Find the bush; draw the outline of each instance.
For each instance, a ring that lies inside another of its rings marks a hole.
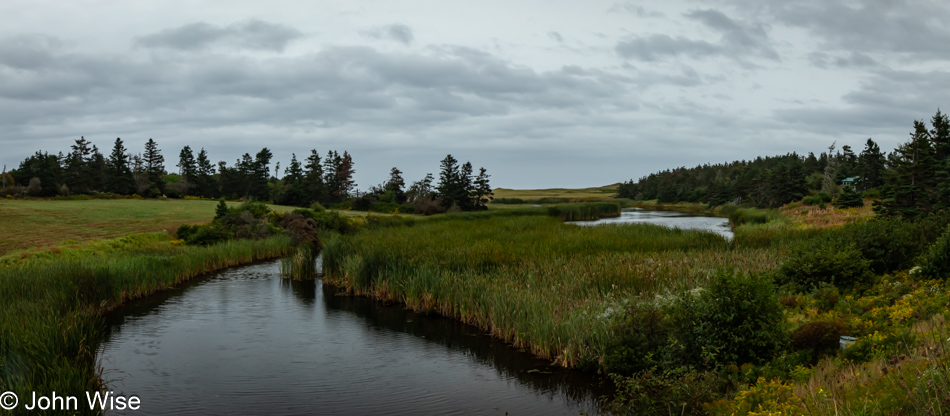
[[[309,209],[315,212],[324,212],[326,209],[323,205],[318,202],[314,202],[310,205]]]
[[[923,277],[933,279],[947,279],[950,275],[950,227],[948,227],[937,241],[930,247],[928,251],[922,258],[920,264],[920,273]]]
[[[676,369],[666,372],[651,370],[640,373],[632,377],[611,376],[617,387],[617,394],[608,409],[610,415],[646,415],[667,416],[673,414],[708,415],[704,405],[722,396],[725,386],[723,381],[714,374],[707,372],[699,372],[695,370]]]
[[[822,283],[829,283],[844,288],[848,288],[869,282],[873,275],[870,269],[870,264],[855,247],[853,243],[846,244],[837,239],[829,238],[816,238],[798,245],[792,252],[788,259],[783,263],[778,272],[780,283],[793,284],[802,288],[817,287]]]
[[[617,334],[616,343],[607,347],[603,357],[603,370],[609,373],[628,375],[647,370],[653,367],[663,366],[666,360],[664,356],[669,334],[669,324],[665,314],[661,309],[649,304],[638,303],[633,306],[629,307],[623,317],[612,323],[612,332]]]
[[[671,307],[673,349],[671,353],[685,360],[685,364],[702,365],[709,367],[732,363],[763,363],[771,358],[787,344],[786,320],[773,283],[764,275],[720,271],[709,281],[709,286],[698,293],[685,292]]]
[[[862,195],[850,186],[846,186],[836,199],[834,205],[837,208],[864,207],[864,203]]]
[[[842,335],[846,335],[849,327],[841,321],[834,320],[832,321],[820,321],[808,323],[799,328],[792,333],[792,345],[795,350],[810,350],[814,361],[821,356],[836,351],[839,347],[839,340]]]

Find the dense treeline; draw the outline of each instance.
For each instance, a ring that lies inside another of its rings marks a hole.
[[[196,153],[189,145],[182,148],[178,156],[177,173],[167,173],[161,150],[153,139],[148,139],[143,153],[130,153],[121,138],[117,138],[110,153],[105,155],[83,136],[72,145],[69,153],[52,154],[40,151],[25,159],[16,170],[1,174],[0,192],[6,195],[44,197],[99,194],[178,198],[188,196],[207,198],[250,199],[288,205],[308,207],[314,204],[350,209],[429,214],[452,210],[467,211],[483,209],[492,198],[489,176],[483,167],[475,176],[471,162],[461,163],[449,154],[443,159],[438,184],[433,184],[435,178],[430,174],[407,187],[401,171],[394,166],[387,181],[364,192],[359,191],[353,177],[355,172],[353,157],[346,151],[329,150],[323,158],[315,149],[301,162],[294,153],[280,178],[280,162],[271,170],[273,155],[269,149],[263,148],[253,156],[247,152],[230,166],[223,160],[214,165],[203,147]]]
[[[838,205],[852,206],[863,204],[861,196],[876,198],[875,209],[886,216],[913,217],[950,206],[950,118],[938,110],[931,120],[930,128],[922,121],[915,121],[911,139],[886,156],[870,137],[859,154],[846,145],[836,152],[834,145],[817,156],[810,152],[806,157],[795,153],[752,160],[668,170],[649,175],[636,182],[630,181],[621,184],[618,196],[633,199],[656,199],[662,202],[699,202],[714,205],[739,201],[762,207],[775,207],[805,198],[805,202],[824,203],[834,199]]]

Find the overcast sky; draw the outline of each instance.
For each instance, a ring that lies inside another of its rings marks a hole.
[[[0,9],[0,162],[12,169],[35,150],[62,151],[83,135],[107,154],[117,136],[134,152],[141,152],[148,137],[156,139],[172,172],[181,147],[206,148],[213,160],[233,161],[267,146],[285,168],[292,152],[302,159],[310,149],[348,151],[353,155],[360,190],[384,181],[393,165],[411,182],[433,172],[446,153],[488,169],[493,186],[513,188],[585,187],[610,184],[669,168],[796,152],[822,151],[835,141],[860,149],[870,136],[888,151],[907,139],[914,119],[929,119],[939,107],[950,108],[950,5],[945,0],[889,1],[593,1],[334,1],[2,0]]]

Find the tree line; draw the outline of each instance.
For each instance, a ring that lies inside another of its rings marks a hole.
[[[355,173],[353,157],[346,151],[329,150],[323,157],[314,149],[301,161],[294,153],[280,178],[280,161],[271,169],[274,154],[265,147],[254,155],[247,153],[230,165],[223,161],[213,164],[204,147],[196,153],[190,146],[184,146],[178,154],[177,173],[167,173],[164,157],[156,142],[149,138],[142,153],[130,153],[121,138],[117,138],[110,153],[105,155],[87,139],[80,137],[66,154],[38,151],[21,162],[17,169],[0,174],[2,192],[7,195],[43,197],[104,194],[178,198],[188,196],[205,198],[250,199],[294,206],[310,206],[314,204],[366,210],[433,213],[455,210],[467,211],[484,209],[492,197],[488,174],[483,167],[475,176],[471,162],[460,164],[450,153],[441,163],[438,184],[431,173],[407,188],[400,169],[392,167],[389,179],[360,193],[353,178]]]
[[[705,164],[690,168],[683,167],[659,172],[622,183],[619,188],[619,197],[645,200],[656,199],[662,203],[695,202],[716,205],[732,202],[742,202],[761,207],[776,207],[802,199],[849,201],[855,205],[863,204],[862,196],[873,198],[875,211],[887,216],[913,217],[950,207],[950,118],[939,111],[930,119],[930,127],[923,121],[914,121],[910,140],[886,155],[877,144],[869,138],[860,154],[846,145],[837,150],[835,144],[817,156],[810,151],[806,157],[795,153],[713,165]]]

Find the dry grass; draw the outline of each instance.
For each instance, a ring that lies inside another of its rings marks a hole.
[[[495,199],[510,198],[515,198],[527,200],[536,200],[544,198],[563,198],[571,200],[603,200],[612,199],[616,196],[619,184],[606,185],[608,186],[575,189],[559,188],[528,190],[521,190],[502,188],[497,188],[493,190]]]
[[[801,205],[798,203],[790,203],[780,209],[783,214],[797,225],[810,229],[817,229],[834,227],[854,222],[866,221],[875,215],[871,207],[871,201],[866,199],[864,207],[856,208],[838,209],[829,204],[825,209],[821,209],[817,206]]]
[[[70,240],[81,241],[118,237],[132,233],[152,232],[165,230],[172,231],[184,223],[192,224],[207,223],[214,215],[216,201],[196,200],[71,200],[67,201],[45,200],[0,200],[0,255],[15,250],[52,245]],[[282,206],[270,206],[274,211],[285,212],[295,208]]]

